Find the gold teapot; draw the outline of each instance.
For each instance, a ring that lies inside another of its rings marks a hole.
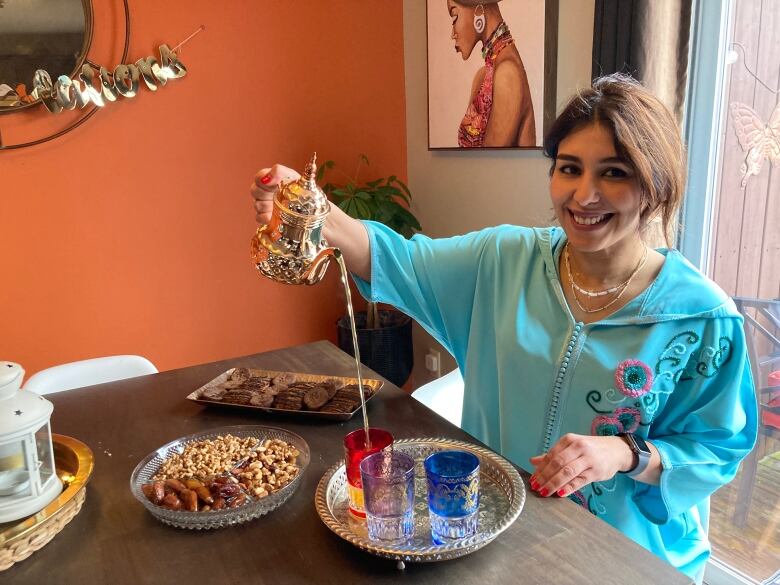
[[[257,268],[263,275],[275,281],[287,284],[315,284],[323,278],[331,258],[340,254],[337,248],[329,247],[322,235],[322,227],[331,208],[325,194],[316,183],[316,153],[314,153],[303,174],[297,181],[281,181],[275,193],[272,214],[269,223],[258,228],[251,242],[251,257]]]

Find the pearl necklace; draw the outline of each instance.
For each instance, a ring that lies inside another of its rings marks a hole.
[[[570,266],[568,241],[564,250],[564,258],[567,275],[571,288],[573,297],[578,307],[585,313],[594,313],[602,311],[608,308],[617,302],[623,295],[636,275],[637,275],[646,262],[648,255],[647,247],[645,247],[643,255],[641,259],[633,271],[626,280],[622,283],[602,291],[592,291],[582,288],[574,282]],[[604,296],[608,294],[618,292],[616,297],[603,306],[591,309],[584,307],[580,302],[577,296],[577,290],[590,297]]]

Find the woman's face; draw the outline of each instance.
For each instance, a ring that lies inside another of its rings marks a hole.
[[[461,54],[463,60],[467,60],[470,56],[478,40],[477,34],[473,24],[474,14],[474,8],[461,5],[453,0],[447,0],[447,6],[449,14],[452,20],[452,33],[451,37],[455,43],[455,50]]]
[[[616,151],[612,132],[604,126],[596,123],[577,129],[560,142],[550,185],[550,192],[556,215],[567,236],[572,247],[585,252],[595,252],[609,249],[616,244],[629,242],[640,234],[641,188],[631,163],[620,156]]]

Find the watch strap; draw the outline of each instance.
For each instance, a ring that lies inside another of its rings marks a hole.
[[[643,473],[650,463],[651,453],[644,440],[632,433],[620,433],[619,436],[626,442],[636,458],[636,463],[633,468],[625,472],[621,472],[629,477],[633,478]]]

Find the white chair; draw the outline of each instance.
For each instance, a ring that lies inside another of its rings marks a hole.
[[[459,368],[420,387],[412,393],[412,397],[450,422],[460,427],[462,418],[462,414],[464,390],[464,383]]]
[[[29,378],[23,388],[42,395],[144,375],[158,373],[157,368],[146,358],[135,355],[119,355],[96,358],[73,362],[51,367],[40,371]]]

